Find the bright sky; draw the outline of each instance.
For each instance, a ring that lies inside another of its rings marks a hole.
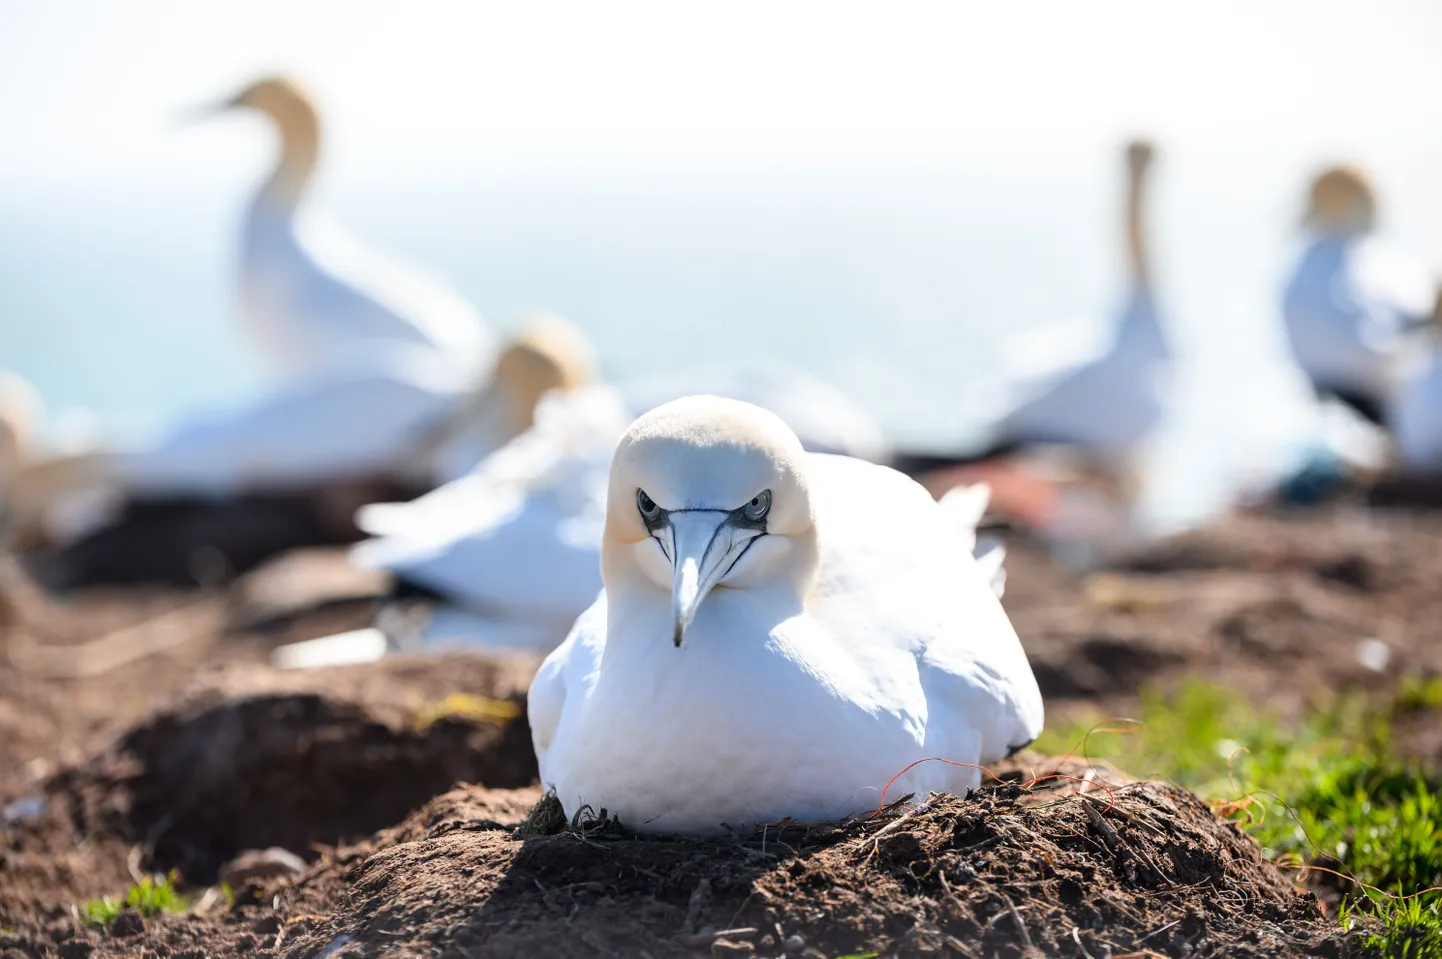
[[[7,145],[0,153],[0,182],[203,178],[253,134],[214,134],[179,149],[167,118],[187,103],[222,96],[263,70],[292,69],[315,89],[331,124],[329,160],[349,179],[619,163],[668,168],[719,162],[760,165],[856,158],[872,152],[964,154],[970,144],[1105,143],[1141,128],[1174,145],[1272,145],[1347,153],[1358,144],[1442,136],[1442,6],[1428,0],[1234,0],[1183,5],[1155,0],[899,3],[733,1],[723,4],[613,2],[295,2],[196,3],[191,0],[8,0],[0,9],[0,117]]]

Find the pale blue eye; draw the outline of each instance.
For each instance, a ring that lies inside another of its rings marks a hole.
[[[765,518],[771,506],[772,496],[770,490],[764,490],[742,508],[743,515],[748,521],[757,522]]]
[[[648,520],[652,520],[659,516],[660,511],[659,507],[643,489],[637,489],[637,502],[638,508],[643,517]]]

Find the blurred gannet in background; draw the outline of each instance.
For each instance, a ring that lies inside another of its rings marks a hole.
[[[599,563],[611,455],[632,418],[618,394],[602,384],[547,394],[537,407],[534,425],[466,475],[410,502],[368,504],[357,513],[357,526],[374,537],[351,548],[351,559],[358,568],[387,570],[397,582],[392,599],[377,617],[377,627],[300,642],[276,649],[274,661],[283,668],[312,667],[371,660],[393,651],[437,651],[456,648],[549,652],[565,638],[577,616],[593,603],[601,587]],[[415,615],[404,601],[416,593],[434,600],[433,609]]]
[[[1399,358],[1433,310],[1435,288],[1423,269],[1374,237],[1377,209],[1375,194],[1366,176],[1355,167],[1341,166],[1324,171],[1311,185],[1306,221],[1311,237],[1286,286],[1282,304],[1286,329],[1293,355],[1319,395],[1340,400],[1374,423],[1385,423],[1387,398],[1397,378]]]
[[[1133,531],[1134,509],[1142,490],[1138,454],[1167,411],[1171,352],[1157,312],[1152,270],[1144,228],[1144,190],[1155,152],[1149,141],[1131,141],[1125,150],[1127,179],[1124,227],[1129,289],[1116,326],[1097,336],[1084,324],[1052,325],[1012,338],[1002,376],[985,384],[1001,397],[986,446],[978,453],[964,457],[904,456],[897,463],[936,495],[957,484],[985,482],[992,486],[994,507],[1073,556],[1073,562],[1087,566],[1104,549],[1123,543]]]
[[[320,154],[321,120],[310,96],[296,80],[284,76],[259,80],[217,106],[203,110],[203,116],[239,108],[259,110],[271,120],[281,137],[279,162],[250,205],[243,232],[241,296],[244,325],[265,356],[282,371],[298,375],[352,351],[403,344],[433,349],[467,373],[484,369],[495,346],[474,308],[451,288],[392,259],[364,248],[304,200]]]
[[[1019,338],[1010,396],[992,431],[992,449],[1009,451],[1042,444],[1073,448],[1100,466],[1129,459],[1136,448],[1159,423],[1165,410],[1164,379],[1170,367],[1170,350],[1158,316],[1143,222],[1144,187],[1155,154],[1151,144],[1134,140],[1126,149],[1127,189],[1125,211],[1126,246],[1130,288],[1113,336],[1078,350],[1077,336],[1053,328]]]
[[[915,483],[891,469],[847,457],[805,453],[796,435],[777,416],[749,404],[703,395],[658,407],[632,424],[616,451],[610,472],[601,569],[606,589],[537,673],[529,693],[529,717],[543,784],[554,789],[569,817],[587,803],[638,829],[705,834],[793,817],[803,821],[834,819],[877,807],[887,782],[925,756],[986,764],[1029,744],[1042,727],[1042,699],[1021,645],[972,549],[975,524],[986,497],[966,494],[940,504]],[[897,779],[889,798],[932,790],[962,792],[979,785],[979,770],[938,763],[922,763]]]
[[[1423,345],[1410,357],[1399,375],[1399,382],[1389,409],[1389,426],[1394,437],[1397,464],[1402,472],[1442,478],[1442,291],[1438,292],[1432,326]]]
[[[575,389],[596,379],[595,359],[583,334],[563,318],[543,314],[529,318],[508,341],[482,385],[429,349],[397,344],[382,352],[318,369],[311,378],[289,383],[251,407],[183,423],[149,445],[42,461],[21,472],[20,480],[32,500],[85,490],[106,490],[122,501],[208,501],[222,504],[248,495],[296,496],[312,500],[328,521],[350,526],[355,506],[338,492],[348,486],[394,488],[424,492],[458,475],[532,426],[536,404],[548,391]],[[297,529],[296,538],[316,534]]]
[[[779,416],[796,433],[807,451],[845,455],[880,463],[890,460],[891,451],[883,429],[874,417],[836,388],[817,377],[793,368],[754,366],[736,369],[714,369],[644,377],[622,385],[623,393],[638,415],[681,397],[699,394],[715,395],[754,404]]]

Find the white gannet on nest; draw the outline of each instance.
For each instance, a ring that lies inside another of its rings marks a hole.
[[[407,504],[374,504],[359,511],[357,525],[375,537],[352,549],[353,562],[362,567],[384,569],[406,584],[434,597],[438,604],[425,623],[408,636],[403,626],[391,639],[400,648],[518,648],[547,653],[564,639],[578,615],[591,605],[601,588],[599,561],[609,465],[615,447],[631,418],[613,390],[600,385],[549,394],[540,402],[534,427],[488,458],[474,472]]]
[[[309,93],[292,77],[271,77],[257,81],[204,114],[239,109],[259,110],[273,123],[280,137],[279,161],[251,203],[244,223],[240,281],[243,323],[262,353],[278,368],[289,373],[303,373],[349,352],[405,344],[433,349],[465,371],[483,369],[495,344],[472,306],[448,285],[360,245],[305,200],[318,160],[321,142],[321,119]]]
[[[1374,423],[1385,423],[1387,398],[1399,374],[1399,364],[1434,309],[1434,286],[1423,269],[1375,236],[1378,206],[1375,191],[1363,171],[1349,165],[1324,170],[1311,184],[1305,223],[1311,236],[1287,281],[1282,300],[1285,327],[1294,357],[1318,394],[1340,400]]]
[[[105,489],[127,498],[227,500],[252,493],[312,496],[324,504],[329,489],[352,482],[387,481],[411,488],[429,489],[456,476],[531,427],[537,402],[549,391],[574,389],[596,380],[595,359],[583,334],[562,317],[543,314],[529,317],[508,340],[481,385],[429,349],[397,345],[383,353],[333,364],[309,378],[287,384],[253,406],[185,422],[147,445],[32,463],[19,478],[31,502],[75,491]]]
[[[569,817],[586,804],[644,830],[705,834],[793,817],[802,821],[835,819],[878,807],[884,786],[909,765],[930,756],[974,764],[996,761],[1033,740],[1042,726],[1042,701],[1024,652],[983,567],[973,558],[974,523],[985,496],[964,495],[940,505],[915,482],[888,468],[845,457],[808,453],[781,419],[752,405],[713,397],[691,397],[655,409],[631,425],[616,452],[610,473],[602,558],[604,592],[542,666],[529,691],[529,717],[543,785],[554,790]],[[928,761],[896,778],[890,798],[936,790],[963,792],[979,784],[978,769]]]

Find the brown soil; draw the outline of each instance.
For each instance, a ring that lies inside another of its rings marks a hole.
[[[521,706],[533,663],[450,656],[287,674],[268,667],[275,645],[367,623],[383,584],[348,579],[332,555],[300,553],[210,595],[157,588],[81,592],[65,603],[9,614],[0,625],[0,644],[13,658],[27,635],[48,647],[81,644],[194,603],[188,622],[220,625],[97,675],[66,678],[0,663],[0,956],[259,956],[484,955],[884,955],[1344,955],[1357,948],[1249,842],[1186,792],[1071,763],[1065,773],[1112,781],[1079,799],[1070,780],[988,788],[966,799],[936,798],[925,811],[848,826],[786,827],[741,843],[642,838],[596,822],[537,836],[516,828],[539,797],[526,725],[455,705],[437,719],[431,710],[455,692]],[[1006,601],[1054,712],[1084,706],[1127,712],[1142,685],[1204,677],[1265,695],[1284,708],[1335,688],[1388,686],[1406,673],[1442,671],[1435,623],[1442,621],[1442,517],[1338,510],[1308,517],[1241,516],[1149,549],[1113,573],[1080,581],[1064,574],[1021,539],[1010,544]],[[107,932],[86,928],[75,907],[91,897],[122,895],[138,874],[171,870],[196,907],[183,917],[124,914]],[[214,886],[219,868],[241,851],[280,846],[311,863],[301,877],[255,880],[229,907]],[[1406,726],[1414,750],[1442,760],[1442,724],[1425,712]],[[1386,641],[1390,661],[1378,672],[1358,659],[1360,639]],[[1019,781],[1055,768],[1043,757],[1023,756],[1011,765]]]
[[[1236,516],[1152,546],[1108,571],[1074,582],[1024,542],[1012,542],[1007,559],[1007,590],[1004,602],[1025,645],[1044,694],[1053,712],[1082,704],[1124,713],[1132,709],[1143,684],[1163,686],[1189,677],[1224,684],[1287,711],[1341,689],[1391,689],[1403,675],[1442,675],[1442,513],[1396,513],[1344,507],[1313,515],[1287,516],[1258,514]],[[1364,641],[1385,642],[1388,661],[1378,670],[1364,662]]]

